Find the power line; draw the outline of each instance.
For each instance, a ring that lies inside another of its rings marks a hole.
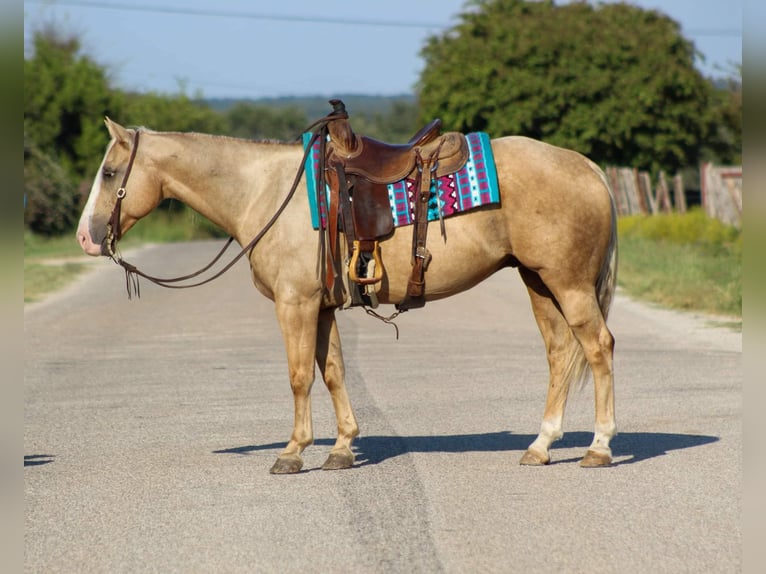
[[[62,0],[55,2],[56,5],[78,7],[164,14],[229,18],[311,23],[403,28],[401,27],[429,29],[446,27],[444,23],[426,22],[420,22],[409,20],[377,20],[314,16],[285,15],[261,13],[167,7],[151,5],[116,3],[82,0]],[[50,0],[24,0],[26,2],[50,5]]]
[[[57,0],[56,5],[99,9],[189,16],[196,16],[293,22],[349,25],[379,27],[415,28],[424,29],[445,28],[447,24],[443,23],[403,20],[378,20],[315,16],[287,15],[206,9],[195,9],[160,6],[84,0]],[[742,29],[724,28],[701,28],[686,30],[687,35],[698,37],[702,36],[721,37],[742,37]],[[25,2],[41,4],[51,4],[50,0],[25,0]]]

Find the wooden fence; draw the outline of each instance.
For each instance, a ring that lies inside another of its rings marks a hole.
[[[742,219],[742,166],[717,166],[707,163],[702,165],[700,182],[701,188],[702,204],[710,217],[717,218],[725,223],[740,227]]]
[[[632,168],[608,167],[606,173],[615,195],[617,210],[619,215],[668,213],[673,212],[685,213],[687,209],[687,203],[682,175],[676,174],[669,183],[664,171],[660,173],[653,186],[649,173]],[[717,166],[704,162],[700,169],[700,190],[702,207],[709,216],[717,218],[725,223],[740,227],[742,218],[742,166]]]

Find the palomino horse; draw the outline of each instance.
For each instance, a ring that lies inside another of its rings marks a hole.
[[[290,382],[294,398],[294,427],[289,441],[270,471],[274,473],[294,473],[302,469],[302,451],[313,442],[310,395],[317,365],[332,398],[337,420],[338,437],[323,468],[338,469],[353,466],[352,442],[359,432],[344,382],[344,365],[335,311],[343,302],[336,291],[328,292],[322,279],[317,259],[318,232],[312,226],[305,187],[283,205],[304,155],[300,144],[249,141],[220,136],[127,129],[107,119],[110,141],[78,226],[77,237],[82,249],[90,255],[112,255],[113,242],[167,198],[177,199],[211,220],[244,246],[267,227],[268,231],[248,255],[254,284],[261,293],[273,300],[286,347]],[[542,465],[550,462],[550,445],[562,436],[562,423],[569,387],[592,371],[595,395],[595,431],[593,441],[580,464],[587,467],[611,465],[610,439],[616,434],[613,387],[613,337],[605,323],[615,286],[617,253],[616,218],[612,193],[601,169],[581,154],[523,137],[512,136],[492,140],[501,204],[477,209],[447,220],[448,240],[429,244],[433,258],[426,274],[425,300],[436,300],[467,290],[503,267],[517,267],[529,293],[535,317],[545,343],[550,370],[549,388],[540,431],[521,459],[521,465]],[[396,303],[403,300],[411,269],[412,233],[409,228],[398,228],[379,245],[386,272],[377,295],[380,303]],[[120,195],[121,209],[114,209]]]

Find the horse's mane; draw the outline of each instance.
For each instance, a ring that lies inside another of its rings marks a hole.
[[[299,141],[287,141],[275,139],[250,139],[222,134],[212,134],[200,132],[163,131],[159,131],[143,126],[134,126],[130,128],[142,133],[158,135],[185,136],[207,138],[244,143],[248,143],[274,145],[283,145],[287,146],[296,145]]]

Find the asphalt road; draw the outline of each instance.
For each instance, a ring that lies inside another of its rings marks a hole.
[[[305,451],[303,473],[276,477],[267,471],[290,435],[293,414],[284,353],[271,303],[253,288],[244,263],[214,283],[191,290],[165,290],[143,281],[141,299],[127,300],[122,270],[102,259],[94,270],[63,292],[25,309],[25,567],[28,572],[63,573],[116,572],[327,572],[720,573],[741,571],[742,451],[742,336],[698,317],[651,308],[617,296],[609,323],[616,338],[616,405],[620,433],[612,442],[616,465],[605,469],[582,469],[577,463],[591,440],[593,401],[591,384],[570,396],[563,439],[554,445],[552,465],[539,468],[521,467],[518,460],[539,429],[547,381],[545,356],[522,283],[514,270],[505,270],[469,292],[400,316],[398,342],[393,329],[357,309],[339,312],[350,396],[363,433],[356,443],[357,467],[346,471],[320,471],[334,439],[334,419],[327,391],[319,380],[313,390],[315,444]],[[217,244],[203,243],[148,247],[126,258],[148,271],[169,276],[196,269],[216,252]]]

